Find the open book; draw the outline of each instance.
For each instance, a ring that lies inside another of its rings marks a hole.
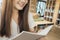
[[[22,32],[16,36],[10,39],[15,40],[37,40],[38,38],[46,36],[53,26],[52,24],[51,26],[49,26],[40,32],[38,33],[27,32],[25,31]]]

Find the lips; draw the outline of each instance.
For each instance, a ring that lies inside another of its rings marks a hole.
[[[18,4],[22,7],[25,5],[23,4]]]
[[[23,3],[18,3],[20,7],[24,7],[25,4]]]

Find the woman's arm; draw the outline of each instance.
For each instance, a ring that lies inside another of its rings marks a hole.
[[[33,18],[33,16],[31,12],[30,14],[29,12],[28,17],[29,28],[31,32],[36,32],[36,28],[37,26]]]
[[[33,17],[32,13],[29,13],[28,17],[28,21],[30,30],[30,32],[35,32],[35,33],[39,31],[37,30],[39,30],[37,25],[34,20]],[[40,38],[37,40],[46,40],[46,38],[44,37]]]

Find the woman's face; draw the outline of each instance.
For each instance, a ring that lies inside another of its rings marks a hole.
[[[24,7],[28,2],[28,0],[14,0],[13,3],[13,7],[18,10],[22,10]]]

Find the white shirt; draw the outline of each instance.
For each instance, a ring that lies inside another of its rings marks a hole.
[[[12,19],[11,27],[11,31],[12,37],[18,34],[19,33],[19,29],[18,26],[14,20]],[[35,27],[36,25],[34,21],[32,13],[29,13],[28,16],[28,20],[29,28],[32,29],[33,29],[34,25]]]
[[[19,35],[19,30],[18,26],[14,20],[12,18],[11,27],[11,37],[13,37],[17,35],[18,33]],[[29,28],[31,28],[31,29],[35,26],[36,26],[35,22],[34,21],[32,13],[30,13],[29,12],[28,17]],[[5,40],[6,39],[7,40],[7,38],[3,37],[1,39],[0,37],[1,40]]]

